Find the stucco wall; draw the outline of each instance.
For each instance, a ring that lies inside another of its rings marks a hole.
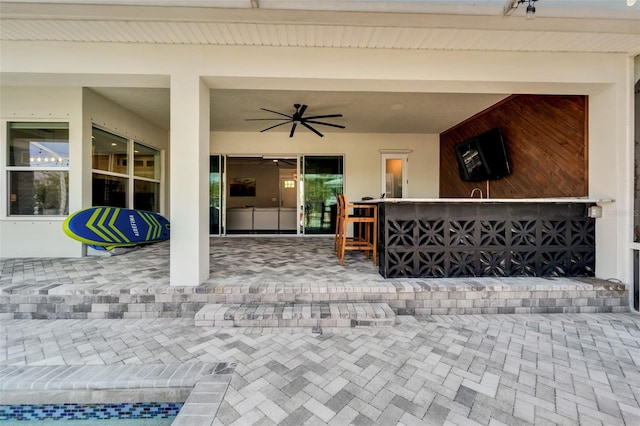
[[[410,150],[408,169],[408,192],[410,197],[438,197],[439,185],[439,134],[392,134],[328,133],[322,138],[310,133],[299,131],[294,138],[289,138],[287,132],[260,133],[230,132],[212,132],[211,137],[210,153],[234,155],[242,154],[285,155],[313,154],[344,155],[345,165],[345,191],[350,200],[356,200],[365,196],[378,197],[383,191],[381,183],[381,157],[380,150]]]
[[[7,131],[6,133],[6,121],[67,121],[69,125],[69,160],[70,164],[69,175],[70,188],[69,193],[69,204],[70,210],[81,203],[79,194],[80,170],[78,166],[81,154],[82,136],[82,111],[81,106],[82,92],[80,88],[46,87],[5,87],[0,88],[0,116],[3,121],[0,148],[0,169],[2,173],[0,193],[0,257],[40,257],[51,256],[72,257],[81,255],[81,245],[65,236],[61,226],[64,217],[8,217],[6,203],[7,197],[6,176]]]
[[[149,122],[114,103],[93,91],[85,88],[83,92],[83,140],[87,141],[91,139],[92,126],[96,125],[102,129],[126,138],[130,138],[147,146],[166,152],[169,147],[169,136],[167,131]],[[90,147],[83,154],[83,186],[82,191],[84,203],[82,207],[87,207],[91,205],[91,152]],[[160,214],[166,214],[168,210],[168,165],[166,161],[166,156],[163,152],[161,156],[162,165],[161,169],[163,173],[160,198]]]
[[[10,121],[43,121],[52,120],[69,122],[69,150],[70,154],[69,181],[69,211],[74,211],[91,205],[91,127],[93,122],[127,137],[132,137],[160,149],[166,149],[168,142],[168,135],[165,131],[145,121],[89,90],[84,90],[80,87],[32,87],[4,86],[1,89],[0,117],[2,121],[2,131],[0,151],[2,182],[5,182],[6,170],[6,139],[5,122]],[[0,204],[2,208],[0,212],[0,257],[78,257],[82,255],[82,245],[66,236],[62,230],[62,223],[66,217],[8,217],[5,205],[7,198],[6,185],[0,186]]]
[[[632,270],[629,246],[632,234],[633,192],[633,135],[629,119],[632,108],[634,60],[623,54],[576,54],[566,53],[442,51],[374,49],[300,48],[237,46],[158,45],[125,43],[2,42],[0,57],[5,75],[40,85],[48,77],[62,77],[63,83],[91,86],[125,86],[124,81],[136,81],[139,87],[178,87],[177,93],[172,93],[173,111],[171,130],[181,138],[174,140],[169,162],[180,165],[199,163],[202,135],[189,131],[194,124],[190,119],[202,108],[193,101],[200,98],[203,84],[211,88],[278,89],[295,90],[427,92],[519,94],[576,94],[589,96],[589,196],[616,199],[604,207],[604,217],[597,220],[597,275],[606,278],[615,278],[629,282]],[[326,146],[312,144],[296,137],[294,141],[303,147],[299,150],[280,142],[261,152],[314,152],[314,150],[345,154],[348,170],[347,193],[353,199],[379,192],[379,148],[406,148],[403,135],[350,136],[354,138],[349,147],[341,147],[327,139]],[[204,202],[191,191],[180,191],[172,196],[172,206],[184,206],[171,214],[173,223],[196,223],[186,239],[172,239],[172,268],[179,274],[195,268],[189,262],[193,255],[188,252],[198,232],[206,232],[205,219],[193,220],[193,214]],[[428,196],[437,186],[437,179],[429,179],[429,167],[419,165],[429,157],[413,152],[410,161],[410,196]],[[243,145],[223,145],[225,138],[212,139],[211,152],[231,152],[248,149]],[[201,184],[199,172],[190,174],[179,182],[205,194],[206,184]],[[248,145],[255,154],[257,139],[251,139]],[[177,110],[186,108],[189,114],[175,115]],[[195,142],[200,142],[197,149],[185,149]],[[207,272],[209,265],[200,265],[197,270]],[[198,278],[186,280],[195,286]],[[175,227],[176,234],[187,232]],[[414,171],[426,174],[415,177]]]

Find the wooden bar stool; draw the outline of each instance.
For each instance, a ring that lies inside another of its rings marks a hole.
[[[343,229],[342,225],[344,220],[345,214],[345,202],[343,193],[336,196],[337,202],[336,220],[335,227],[334,250],[340,258],[340,247],[342,240],[342,235]],[[347,241],[352,241],[353,237],[345,237]]]
[[[339,198],[338,205],[338,213],[336,237],[338,257],[340,258],[340,264],[344,265],[345,250],[353,250],[364,251],[367,257],[371,256],[373,260],[373,264],[376,265],[377,261],[377,205],[367,204],[349,204],[346,195],[342,194]],[[354,223],[354,237],[347,237],[348,227],[350,223]]]
[[[334,244],[334,251],[339,254],[339,248],[341,240],[341,229],[343,204],[344,202],[342,194],[338,194],[336,198],[337,204],[336,216]]]
[[[334,251],[336,251],[338,257],[340,257],[340,246],[342,242],[343,238],[343,230],[348,230],[342,226],[345,216],[345,197],[342,193],[336,196],[337,200],[337,209],[335,229],[334,246]],[[353,241],[355,237],[347,237],[345,234],[344,238],[347,241]]]

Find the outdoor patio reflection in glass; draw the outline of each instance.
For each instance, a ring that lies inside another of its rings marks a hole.
[[[343,156],[304,156],[304,220],[305,234],[331,234],[335,233],[336,195],[343,193],[344,187]]]

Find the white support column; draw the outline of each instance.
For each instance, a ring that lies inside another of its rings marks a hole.
[[[170,257],[170,286],[197,286],[209,277],[208,193],[210,120],[209,113],[209,89],[197,75],[189,74],[171,75],[171,119],[169,160],[170,164],[170,208],[171,230]]]

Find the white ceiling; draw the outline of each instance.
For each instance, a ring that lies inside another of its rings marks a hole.
[[[622,53],[631,56],[640,54],[640,0],[634,6],[627,6],[627,0],[540,0],[535,3],[537,11],[534,21],[523,18],[526,4],[510,11],[513,0],[125,0],[65,0],[65,4],[58,4],[56,0],[24,0],[11,2],[0,1],[0,40],[70,41],[88,43],[115,42],[136,43],[327,47],[418,50],[572,52]],[[347,126],[344,130],[318,126],[320,131],[395,133],[439,133],[504,98],[504,94],[466,94],[339,92],[292,90],[212,90],[211,129],[221,131],[259,131],[265,122],[245,122],[246,118],[272,117],[260,107],[291,114],[295,103],[308,104],[307,115],[341,113],[345,116],[330,122]],[[165,128],[169,128],[169,90],[164,86],[156,88],[104,87],[89,85],[95,91],[139,115]],[[28,79],[28,76],[11,76],[15,79]],[[273,131],[288,131],[287,125]]]
[[[95,5],[155,6],[170,7],[195,7],[241,9],[286,10],[370,12],[478,15],[501,15],[518,1],[514,0],[62,0],[13,0],[13,3],[21,3]],[[632,0],[547,0],[541,1],[533,0],[539,17],[606,18],[631,19],[630,13],[639,12],[639,6]],[[527,6],[518,5],[521,10]]]
[[[377,48],[443,50],[588,52],[610,52],[640,54],[640,2],[627,7],[627,0],[541,0],[536,2],[536,19],[524,19],[526,5],[513,0],[179,0],[66,0],[60,5],[54,0],[23,0],[11,2],[0,1],[0,40],[37,40],[58,41],[271,46]]]
[[[401,93],[302,91],[272,90],[229,90],[211,90],[211,131],[239,131],[256,132],[278,123],[271,121],[245,121],[249,118],[283,118],[260,109],[263,108],[292,115],[296,103],[309,105],[305,116],[341,113],[344,117],[322,120],[330,123],[344,125],[347,129],[339,129],[319,125],[314,127],[322,133],[340,132],[373,133],[440,133],[507,97],[499,94]],[[169,121],[169,89],[141,88],[91,88],[96,92],[167,130]],[[276,132],[290,132],[290,126],[283,126],[269,131]]]

